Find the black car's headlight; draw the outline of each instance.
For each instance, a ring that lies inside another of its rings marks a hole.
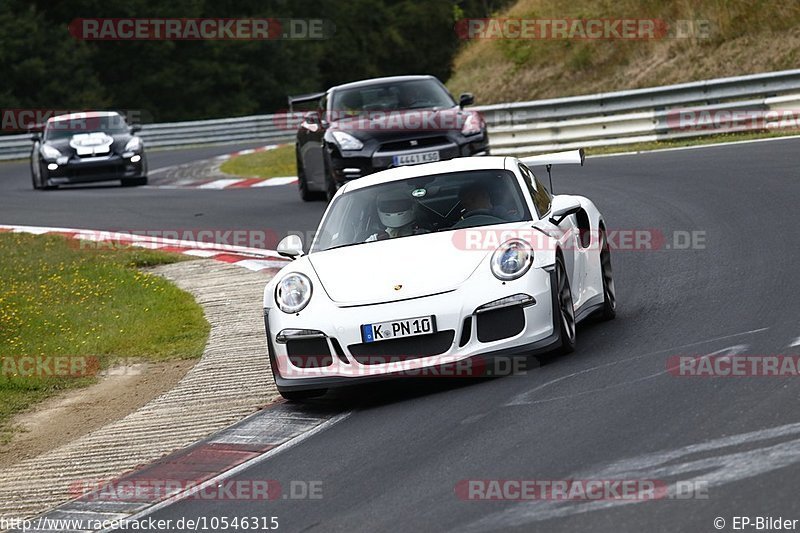
[[[124,148],[124,152],[139,152],[142,148],[142,141],[140,137],[134,136],[127,142]]]
[[[494,276],[503,281],[509,281],[519,278],[527,272],[533,261],[533,251],[530,245],[525,241],[518,239],[512,239],[502,244],[493,254],[491,260],[491,270]]]
[[[484,122],[481,115],[477,112],[467,112],[461,132],[464,136],[474,135],[482,132],[484,128]]]
[[[51,146],[46,144],[42,144],[40,150],[41,155],[48,160],[53,160],[57,159],[62,156],[61,152],[55,148]]]
[[[359,140],[350,134],[342,131],[333,131],[332,135],[336,142],[339,146],[341,150],[359,150],[363,148],[363,143]]]
[[[303,274],[297,273],[291,273],[286,275],[278,282],[275,293],[275,299],[278,306],[283,312],[290,314],[297,313],[307,306],[310,300],[312,293],[312,284],[310,279]]]

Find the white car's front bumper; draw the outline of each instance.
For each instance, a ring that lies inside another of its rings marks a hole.
[[[282,390],[301,390],[332,387],[394,376],[414,376],[424,369],[457,364],[477,357],[484,358],[512,355],[526,355],[554,347],[560,340],[554,323],[553,274],[550,269],[533,268],[518,280],[503,283],[490,276],[474,276],[457,289],[446,293],[381,304],[344,307],[332,302],[322,290],[318,291],[309,307],[297,314],[284,313],[274,306],[264,310],[271,361],[277,385]],[[361,325],[416,317],[435,315],[436,334],[364,343],[361,334]],[[533,302],[485,312],[475,312],[487,303],[518,294],[532,296]],[[302,336],[293,336],[293,330],[305,330]]]

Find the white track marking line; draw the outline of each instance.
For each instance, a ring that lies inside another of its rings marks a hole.
[[[710,488],[755,477],[797,464],[800,459],[800,437],[773,444],[768,441],[776,438],[797,437],[800,432],[800,424],[795,423],[716,439],[669,450],[663,450],[624,459],[570,474],[567,479],[583,479],[608,480],[612,479],[667,480],[681,477],[680,481],[691,483],[701,483]],[[531,530],[532,523],[620,506],[654,501],[649,499],[576,500],[575,501],[532,500],[517,504],[504,510],[487,514],[459,529],[464,532],[498,530],[524,526]],[[674,497],[678,481],[668,481],[668,494]],[[745,451],[725,450],[735,446],[749,446]],[[702,453],[704,457],[692,457]]]
[[[203,184],[195,188],[204,189],[224,189],[233,185],[241,182],[246,180],[240,179],[236,179],[220,179],[212,181],[208,183]]]
[[[602,387],[580,391],[576,393],[528,401],[525,405],[533,405],[574,398],[591,394],[595,394],[650,380],[675,370],[678,367],[671,367],[664,370],[638,378],[632,379]],[[744,353],[750,346],[744,344],[725,348],[712,353],[703,355],[700,359],[711,357],[716,357],[720,359],[727,358]]]
[[[265,461],[282,452],[292,448],[313,436],[326,430],[349,417],[353,412],[346,412],[329,419],[312,429],[295,437],[271,450],[222,473],[182,493],[173,496],[125,519],[128,523],[140,520],[158,511],[203,491],[207,488],[218,484]],[[117,529],[102,529],[100,533],[111,533]]]
[[[617,153],[592,155],[586,156],[587,159],[591,159],[609,157],[613,157],[637,155],[653,153],[679,151],[721,147],[755,143],[784,140],[800,139],[800,135],[778,137],[748,140],[716,143],[710,144],[689,146],[636,151],[621,152]]]
[[[289,184],[297,181],[297,177],[291,176],[285,177],[275,177],[263,180],[264,181],[253,184],[251,187],[259,187],[276,186]]]
[[[770,328],[760,328],[730,335],[722,336],[666,349],[635,356],[599,365],[582,370],[554,379],[525,392],[519,394],[506,404],[505,406],[529,405],[531,403],[528,397],[538,391],[557,383],[580,375],[627,362],[668,352],[700,345],[721,340],[762,332]]]
[[[169,166],[160,168],[154,170],[150,170],[148,171],[148,175],[152,175],[165,172],[176,168],[180,166],[181,165],[171,165],[173,166]]]

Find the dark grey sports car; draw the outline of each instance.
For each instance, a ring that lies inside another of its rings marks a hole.
[[[350,83],[330,88],[327,92],[289,98],[290,110],[297,103],[317,102],[317,109],[306,114],[297,132],[296,151],[299,190],[303,200],[330,199],[344,182],[395,166],[410,165],[475,155],[489,155],[489,143],[486,125],[479,112],[463,109],[475,101],[471,93],[463,93],[457,102],[439,80],[432,76],[415,75],[373,79]]]
[[[115,112],[85,112],[52,117],[47,121],[42,134],[33,134],[33,149],[31,155],[31,174],[34,189],[52,189],[64,184],[70,184],[117,180],[125,187],[147,184],[147,166],[142,139],[135,135],[139,128],[129,126],[121,115]]]

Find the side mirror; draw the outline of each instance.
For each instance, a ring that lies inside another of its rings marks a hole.
[[[304,122],[308,124],[317,125],[321,124],[321,119],[319,113],[315,111],[312,111],[304,115]]]
[[[472,105],[474,102],[474,95],[471,93],[462,93],[460,96],[459,101],[459,105],[462,110],[465,106]]]
[[[142,129],[141,125],[134,125],[130,127],[130,132],[133,134],[140,132]]]
[[[294,259],[303,255],[303,250],[302,239],[296,235],[288,235],[280,241],[277,247],[277,253],[282,256]]]
[[[41,137],[40,138],[40,134],[36,133],[32,133],[34,134],[31,134],[30,139],[31,141],[36,142],[40,141]]]
[[[555,196],[553,200],[551,211],[551,216],[549,220],[555,225],[559,225],[565,218],[578,212],[582,209],[580,202],[575,198],[567,196]]]

